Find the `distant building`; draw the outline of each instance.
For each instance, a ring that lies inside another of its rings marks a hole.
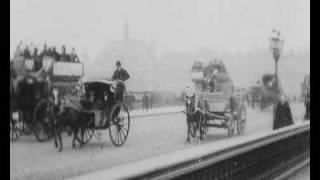
[[[139,40],[135,40],[130,37],[129,32],[130,31],[127,19],[125,19],[124,28],[124,35],[123,40],[114,41],[108,44],[98,58],[99,67],[103,69],[106,75],[111,75],[115,69],[115,61],[120,60],[123,66],[129,73],[131,77],[126,83],[127,89],[131,91],[147,91],[154,90],[156,87],[155,83],[156,77],[153,73],[157,67],[155,66],[156,58],[154,48],[150,45],[144,42]]]

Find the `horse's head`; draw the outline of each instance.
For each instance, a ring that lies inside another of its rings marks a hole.
[[[186,95],[186,109],[187,113],[191,113],[195,111],[195,96],[194,94],[192,95]]]

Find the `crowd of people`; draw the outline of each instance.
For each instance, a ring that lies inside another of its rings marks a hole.
[[[21,46],[21,41],[19,45],[18,45],[14,56],[16,57],[21,56],[25,58],[26,59],[42,60],[44,58],[43,57],[47,56],[51,57],[55,59],[55,61],[74,62],[79,62],[79,58],[76,52],[75,53],[75,48],[72,48],[70,53],[67,53],[66,48],[64,45],[61,47],[61,51],[60,53],[57,51],[55,46],[49,47],[45,43],[42,50],[39,54],[37,47],[29,46],[27,45],[22,51]]]

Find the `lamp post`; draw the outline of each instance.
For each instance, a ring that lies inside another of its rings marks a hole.
[[[284,40],[283,39],[279,31],[273,30],[270,39],[271,49],[273,53],[273,57],[275,61],[275,79],[276,97],[277,101],[279,97],[279,88],[278,71],[278,63],[280,56],[280,55],[283,45]]]

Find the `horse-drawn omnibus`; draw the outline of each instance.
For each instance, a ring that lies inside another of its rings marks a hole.
[[[234,92],[233,83],[224,66],[217,64],[203,68],[199,68],[191,70],[191,79],[195,84],[195,88],[194,92],[189,92],[186,96],[186,110],[188,129],[188,140],[190,140],[189,135],[195,137],[197,132],[199,132],[200,138],[203,139],[207,133],[209,127],[223,128],[227,129],[229,137],[235,134],[236,130],[240,134],[244,133],[246,122],[246,107],[240,94]],[[214,78],[214,82],[209,89],[206,87],[210,86],[210,78]]]
[[[38,141],[45,141],[53,137],[53,133],[52,114],[48,111],[52,105],[57,109],[61,103],[68,102],[76,102],[73,100],[77,98],[76,84],[83,75],[83,64],[79,62],[66,62],[58,61],[52,57],[48,56],[44,56],[41,60],[41,67],[36,68],[40,63],[35,59],[27,59],[22,56],[13,58],[10,69],[16,74],[16,77],[10,79],[12,90],[12,98],[9,100],[13,102],[12,113],[10,112],[12,128],[11,126],[12,135],[16,135],[12,138],[16,140],[18,133],[16,132],[21,130],[26,134],[34,133]]]

